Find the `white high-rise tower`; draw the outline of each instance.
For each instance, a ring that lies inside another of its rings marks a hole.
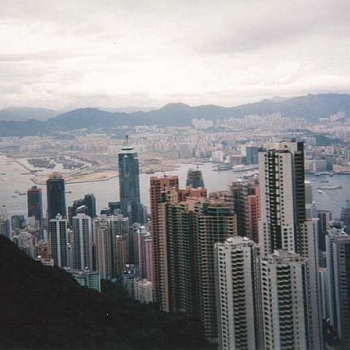
[[[295,253],[308,260],[305,270],[305,283],[306,293],[303,303],[305,311],[305,326],[307,330],[307,348],[317,350],[324,348],[322,329],[319,286],[318,263],[317,219],[307,220],[305,207],[304,156],[303,143],[292,140],[271,143],[259,151],[259,161],[261,217],[259,221],[259,242],[261,246],[261,255],[266,258],[277,250],[283,250],[287,253]],[[298,287],[303,289],[303,284]]]

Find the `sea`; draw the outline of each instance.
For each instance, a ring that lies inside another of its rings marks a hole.
[[[27,169],[17,162],[0,154],[0,207],[5,206],[9,215],[27,215],[27,199],[26,195],[19,195],[25,192],[34,185],[31,179],[33,175],[29,173]],[[187,173],[190,168],[197,168],[202,171],[205,186],[209,193],[228,189],[229,184],[241,177],[243,173],[238,173],[231,170],[217,171],[213,171],[213,163],[201,163],[197,164],[185,163],[183,164],[179,163],[177,169],[173,171],[159,172],[152,174],[140,174],[140,190],[141,202],[149,208],[150,199],[149,194],[150,176],[178,175],[179,179],[179,184],[181,188],[185,187]],[[307,174],[304,178],[310,181],[313,187],[313,199],[318,209],[331,210],[334,219],[340,217],[341,209],[345,204],[347,199],[350,199],[350,175],[336,175],[332,176],[326,175],[315,176]],[[108,202],[119,201],[119,178],[115,177],[105,181],[101,181],[70,184],[66,184],[66,205],[68,206],[72,204],[74,200],[81,198],[88,193],[95,194],[98,213],[102,209],[108,206]],[[342,186],[338,189],[317,191],[318,188],[327,185]],[[43,208],[45,214],[46,208],[46,186],[37,186],[41,187],[43,195]],[[19,162],[29,167],[24,159]],[[61,172],[60,165],[53,170]],[[52,172],[52,170],[44,170],[47,172]]]

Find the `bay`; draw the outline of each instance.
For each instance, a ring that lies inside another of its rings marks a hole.
[[[26,215],[27,211],[27,197],[16,192],[25,192],[35,184],[31,180],[32,175],[24,168],[20,164],[0,154],[0,203],[1,207],[5,205],[9,214],[13,215],[17,214]],[[178,168],[174,171],[158,172],[154,174],[140,174],[140,190],[141,200],[143,204],[149,207],[149,185],[151,176],[178,175],[181,189],[185,187],[187,173],[190,168],[198,167],[202,172],[205,185],[209,193],[223,190],[227,190],[230,183],[242,175],[242,173],[235,173],[231,171],[212,171],[213,163],[204,163],[199,165],[189,164],[179,164]],[[332,177],[325,175],[314,177],[311,175],[306,175],[306,179],[310,180],[313,187],[313,200],[315,201],[317,208],[332,211],[334,217],[340,217],[341,209],[345,204],[346,200],[350,198],[350,176],[344,175],[335,175]],[[66,205],[68,206],[72,204],[74,200],[81,198],[87,193],[93,193],[96,198],[98,212],[110,202],[119,200],[119,178],[115,177],[106,181],[89,182],[70,184],[66,184],[66,191],[71,192],[66,194]],[[318,193],[316,188],[326,185],[342,186],[342,189],[332,190],[323,190],[323,193]],[[46,186],[40,186],[43,193],[43,208],[45,214],[46,208]]]

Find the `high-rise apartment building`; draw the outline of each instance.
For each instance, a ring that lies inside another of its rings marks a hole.
[[[51,255],[51,257],[54,261],[55,265],[62,268],[71,266],[70,265],[68,253],[68,237],[67,220],[58,215],[55,219],[51,219],[49,222],[48,232],[49,238],[49,244]]]
[[[153,281],[153,265],[152,242],[152,238],[150,232],[148,232],[144,226],[141,226],[138,231],[138,259],[139,273],[141,278],[149,281]]]
[[[48,220],[55,219],[57,215],[61,215],[64,219],[67,215],[66,211],[65,192],[65,183],[63,178],[61,174],[57,173],[52,173],[46,183],[47,189],[47,210]]]
[[[258,227],[258,223],[260,215],[259,188],[258,180],[255,178],[249,178],[251,179],[232,182],[229,191],[231,192],[231,196],[227,196],[225,199],[231,203],[237,216],[237,223],[238,235],[252,239],[257,243],[259,242]]]
[[[74,200],[73,205],[68,207],[68,214],[70,225],[72,222],[72,218],[75,216],[79,213],[83,213],[91,217],[91,218],[95,218],[96,216],[96,199],[94,195],[92,194],[87,194],[83,197],[85,198]]]
[[[330,223],[332,219],[332,214],[330,211],[326,210],[318,210],[317,212],[318,220],[319,218],[318,225],[318,245],[320,250],[324,252],[325,250],[326,252],[326,244],[325,237],[327,233],[327,232],[330,228]]]
[[[34,216],[36,220],[40,223],[41,226],[43,217],[42,202],[42,193],[41,188],[36,187],[38,186],[33,186],[32,188],[28,189],[27,194],[27,200],[28,218]]]
[[[145,221],[144,214],[144,209],[140,202],[139,170],[139,165],[137,153],[131,146],[123,146],[118,156],[119,175],[120,197],[121,210],[123,215],[129,218],[130,223],[142,223]]]
[[[260,263],[262,308],[264,345],[261,349],[268,350],[277,350],[281,349],[290,350],[302,350],[309,349],[308,344],[307,312],[306,308],[307,302],[306,272],[307,266],[307,260],[299,255],[292,252],[284,251],[275,251],[274,254],[260,258]]]
[[[92,225],[91,218],[85,214],[80,214],[72,218],[73,242],[71,242],[72,250],[72,268],[77,270],[92,269]]]
[[[285,141],[269,144],[266,148],[262,148],[259,153],[259,174],[261,209],[261,218],[259,224],[259,239],[262,249],[261,253],[265,256],[272,254],[274,250],[281,249],[293,251],[299,253],[301,249],[302,239],[298,231],[298,226],[306,220],[305,207],[304,163],[304,158],[303,143],[294,141],[289,142]]]
[[[102,279],[110,280],[112,277],[112,270],[113,272],[112,265],[113,261],[112,260],[112,241],[111,237],[110,230],[107,220],[94,220],[94,236],[96,236],[96,251],[97,269],[100,274]]]
[[[349,234],[350,234],[350,200],[347,200],[344,206],[341,211],[341,220],[343,223],[345,232]]]
[[[259,282],[258,263],[257,258],[259,253],[257,244],[247,238],[238,236],[229,238],[223,243],[215,243],[215,250],[216,296],[217,297],[219,350],[243,349],[256,350],[261,348],[262,339],[261,334],[260,312],[261,308],[259,296]]]
[[[337,288],[336,287],[337,296],[336,300],[337,310],[337,324],[338,334],[342,344],[342,349],[350,349],[350,236],[339,236],[335,238],[335,251],[336,273],[335,279]]]
[[[306,307],[307,347],[315,350],[324,348],[319,285],[318,258],[318,236],[317,219],[306,220],[304,172],[304,156],[303,143],[293,140],[272,143],[260,150],[259,157],[261,217],[259,221],[259,241],[261,248],[261,256],[266,257],[278,250],[296,253],[308,261],[305,272],[307,277],[305,284],[307,292],[304,300]]]
[[[347,235],[342,229],[332,228],[327,232],[327,235],[325,236],[326,242],[326,258],[328,289],[328,300],[329,322],[331,327],[336,330],[338,329],[337,320],[338,322],[337,310],[338,312],[337,301],[338,298],[337,291],[338,286],[337,283],[338,276],[337,271],[337,262],[335,252],[336,248],[335,243],[335,239],[338,237],[345,236]]]
[[[117,262],[116,273],[118,277],[121,277],[126,266],[126,244],[125,239],[121,236],[117,235],[116,238],[116,260]]]
[[[213,341],[217,340],[216,293],[215,286],[214,243],[224,242],[226,238],[237,235],[236,217],[230,205],[222,200],[206,200],[206,189],[196,188],[179,189],[177,176],[166,177],[161,178],[151,177],[151,231],[153,244],[154,270],[153,282],[156,300],[160,303],[160,307],[165,311],[180,311],[198,318],[204,325],[207,338]]]
[[[154,297],[157,302],[161,302],[162,298],[161,285],[161,281],[164,277],[161,271],[161,263],[162,259],[166,258],[165,246],[162,239],[162,227],[158,224],[159,213],[158,215],[159,210],[158,205],[162,200],[163,193],[168,189],[173,189],[171,188],[179,189],[178,176],[166,176],[162,178],[153,176],[150,179],[150,198],[151,220],[151,229],[153,249],[153,279]]]
[[[215,342],[218,338],[217,312],[214,258],[214,245],[217,243],[223,243],[226,239],[237,235],[237,226],[236,217],[231,207],[221,200],[208,200],[197,202],[193,208],[193,217],[192,219],[193,231],[189,233],[194,235],[194,273],[195,289],[198,300],[197,305],[198,313],[198,317],[203,324],[206,337],[211,341]]]
[[[0,235],[4,235],[6,237],[11,240],[12,238],[12,234],[11,219],[8,214],[7,209],[5,205],[4,204],[0,210]]]

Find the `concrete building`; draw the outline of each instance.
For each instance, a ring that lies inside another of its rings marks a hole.
[[[92,222],[90,217],[85,214],[80,213],[72,219],[73,241],[71,242],[72,250],[72,268],[77,270],[92,269]]]
[[[166,252],[164,242],[162,238],[161,228],[158,224],[159,213],[158,204],[161,202],[164,191],[168,190],[172,188],[179,189],[178,176],[166,176],[162,178],[152,176],[150,179],[150,198],[151,220],[151,229],[153,249],[153,284],[155,301],[162,303],[162,289],[161,285],[163,284],[164,275],[161,271],[162,260],[166,258]]]
[[[65,219],[67,215],[65,196],[65,183],[63,178],[61,174],[57,173],[52,173],[46,183],[47,191],[47,220],[55,219],[57,215],[61,215]]]
[[[147,280],[148,279],[135,279],[134,282],[134,292],[135,300],[137,300],[141,302],[142,303],[148,303],[153,302],[153,289],[152,282]]]
[[[153,281],[153,265],[152,242],[152,238],[150,232],[148,232],[144,226],[141,226],[138,231],[138,251],[139,255],[138,259],[139,273],[141,279],[146,279],[149,281]]]
[[[305,276],[307,265],[307,260],[299,255],[288,251],[275,251],[275,253],[268,256],[260,258],[261,289],[262,305],[264,346],[262,348],[266,350],[277,350],[281,349],[290,350],[303,350],[308,349],[308,338],[306,301],[307,297]]]
[[[112,270],[113,272],[112,265],[113,261],[112,260],[112,251],[111,246],[112,248],[111,236],[108,223],[107,221],[94,221],[94,229],[96,237],[96,250],[97,270],[100,274],[101,278],[108,280],[112,279]]]
[[[258,247],[253,241],[242,237],[238,236],[229,238],[223,243],[216,243],[215,247],[216,293],[217,297],[219,350],[244,349],[255,350],[260,348],[261,338],[261,325],[259,322],[259,312],[260,308],[259,295],[259,279],[257,259],[258,253]]]
[[[142,205],[140,201],[139,171],[139,165],[137,153],[131,146],[127,145],[123,147],[118,155],[119,176],[120,198],[121,209],[124,216],[128,217],[131,224],[136,223],[144,223],[145,219]]]
[[[261,255],[266,258],[277,250],[284,250],[298,254],[307,259],[308,263],[305,271],[307,278],[304,285],[307,290],[305,302],[307,307],[306,317],[308,340],[307,345],[309,349],[324,349],[319,278],[319,259],[317,218],[307,220],[306,213],[306,208],[304,174],[304,154],[303,143],[292,140],[272,143],[261,149],[259,153],[259,162],[261,205],[261,218],[259,222],[259,242],[261,246]]]
[[[99,272],[93,271],[87,270],[89,269],[81,270],[71,269],[67,269],[67,270],[77,281],[81,286],[84,286],[88,288],[93,289],[99,292],[101,292],[101,280]]]
[[[258,179],[252,177],[251,179],[232,182],[229,191],[232,193],[229,199],[237,216],[237,223],[238,235],[252,239],[257,243],[259,242],[258,225],[260,214],[260,199]]]
[[[125,271],[126,261],[126,243],[125,239],[121,236],[117,235],[116,238],[116,262],[117,260],[116,273],[118,277],[122,276],[124,269]]]
[[[195,284],[195,292],[198,298],[197,305],[197,314],[203,325],[207,339],[215,343],[218,339],[217,308],[216,301],[216,294],[214,258],[214,247],[215,243],[223,243],[229,237],[237,236],[237,224],[236,217],[231,207],[224,202],[219,200],[207,200],[205,201],[200,201],[194,204],[192,218],[194,245],[194,267],[195,274],[194,278]]]
[[[338,334],[342,344],[342,349],[350,349],[350,343],[350,294],[350,236],[337,236],[335,239],[336,285],[336,289],[337,297],[336,301],[337,307],[337,324]]]
[[[49,238],[49,245],[52,259],[54,260],[55,265],[62,268],[70,266],[70,263],[68,255],[68,237],[67,220],[58,215],[55,219],[51,219],[49,222],[48,232]]]
[[[34,216],[36,221],[38,221],[41,227],[43,219],[42,198],[42,193],[41,188],[36,187],[38,186],[33,186],[33,187],[27,190],[27,200],[28,218]]]
[[[342,229],[340,229],[334,227],[327,231],[326,240],[326,264],[327,268],[328,296],[328,301],[329,321],[330,325],[333,329],[338,330],[338,294],[337,290],[338,286],[337,281],[338,279],[337,268],[336,251],[335,240],[337,237],[348,236]]]

